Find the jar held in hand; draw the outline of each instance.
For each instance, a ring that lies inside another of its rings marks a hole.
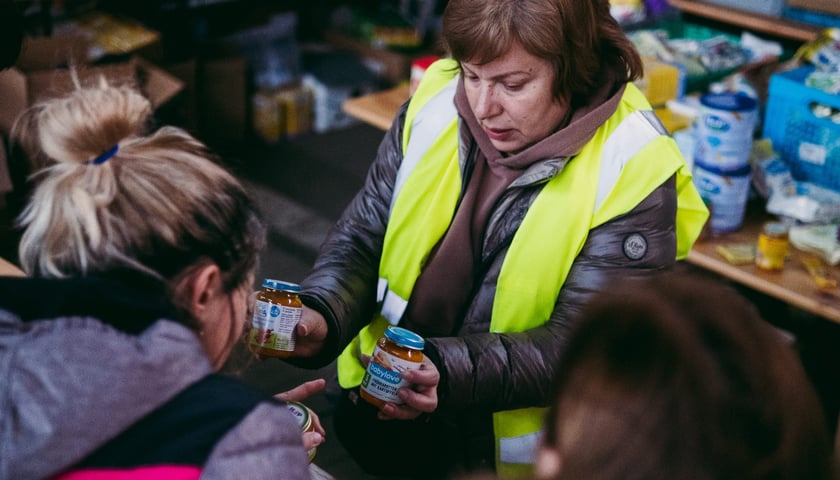
[[[290,357],[295,347],[294,331],[302,316],[302,303],[299,296],[300,288],[298,284],[271,279],[264,279],[261,290],[256,294],[256,299],[248,345],[251,351],[259,356],[282,358]]]
[[[420,367],[423,357],[424,339],[419,335],[401,327],[389,326],[382,337],[377,342],[360,387],[360,396],[368,402],[380,408],[386,403],[400,404],[404,403],[397,395],[397,389],[410,385],[402,377],[402,372]]]

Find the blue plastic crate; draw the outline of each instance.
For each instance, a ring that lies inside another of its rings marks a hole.
[[[807,66],[772,75],[769,86],[769,91],[763,126],[763,135],[771,140],[774,148],[790,166],[794,178],[801,181],[807,181],[836,190],[840,190],[840,124],[827,117],[820,117],[814,114],[814,106],[827,107],[840,111],[840,95],[832,94],[804,85],[805,78],[813,71],[813,67]]]
[[[800,8],[786,7],[783,12],[785,17],[790,19],[824,27],[840,27],[840,15],[836,15],[808,10]]]

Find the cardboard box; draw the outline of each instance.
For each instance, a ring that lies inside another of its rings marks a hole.
[[[208,139],[225,142],[237,142],[245,139],[248,123],[247,102],[247,60],[243,57],[230,57],[204,61],[200,69],[200,89],[197,96],[199,102],[198,109],[200,113],[199,125],[202,136]]]
[[[9,170],[6,149],[6,144],[4,136],[0,134],[0,194],[4,194],[12,191],[13,187],[11,177]]]
[[[0,72],[0,131],[9,132],[16,118],[29,106],[38,101],[65,94],[73,89],[75,84],[74,75],[81,86],[95,84],[103,76],[112,83],[137,85],[156,109],[174,96],[184,87],[182,82],[151,63],[138,57],[133,57],[117,63],[94,65],[85,63],[79,51],[86,51],[85,40],[77,36],[55,36],[47,38],[27,38],[16,66]]]
[[[836,0],[787,0],[787,6],[791,7],[837,15],[840,15],[840,1]]]
[[[195,133],[203,141],[213,144],[244,141],[248,126],[247,94],[248,66],[246,58],[242,56],[228,56],[230,57],[198,60],[194,59],[168,66],[167,70],[183,82],[184,90],[167,108],[174,107],[177,124]]]

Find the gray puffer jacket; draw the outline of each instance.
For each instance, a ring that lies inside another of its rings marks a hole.
[[[550,319],[543,326],[520,333],[489,333],[490,312],[501,265],[510,242],[529,206],[546,182],[564,168],[568,158],[547,158],[530,166],[505,192],[492,213],[484,239],[480,271],[482,276],[457,336],[427,339],[425,351],[441,372],[438,414],[454,416],[526,407],[547,405],[551,379],[574,318],[594,293],[607,289],[621,278],[649,275],[673,267],[676,255],[675,221],[677,207],[675,182],[672,177],[628,213],[613,219],[591,231],[560,292]],[[377,311],[376,296],[378,269],[396,175],[402,160],[401,142],[405,111],[404,107],[380,145],[363,187],[328,234],[310,275],[302,282],[304,302],[324,315],[329,327],[327,343],[320,356],[301,363],[308,366],[322,365],[337,355]],[[647,242],[647,252],[640,258],[625,253],[624,240],[635,234],[641,235]],[[475,159],[468,153],[475,145],[466,128],[461,128],[462,159],[467,165]],[[563,238],[556,238],[558,252],[566,249]]]
[[[162,285],[137,273],[104,278],[48,279],[0,277],[0,480],[53,478],[70,472],[99,471],[102,478],[124,478],[126,471],[149,478],[264,479],[311,479],[308,459],[302,443],[300,427],[285,405],[234,379],[215,374],[195,332],[172,319],[178,314],[166,299]],[[193,476],[183,476],[185,468]]]

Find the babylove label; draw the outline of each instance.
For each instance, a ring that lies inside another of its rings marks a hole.
[[[283,306],[263,301],[256,301],[253,322],[254,329],[261,338],[257,339],[257,343],[267,348],[286,351],[293,351],[295,346],[293,332],[300,319],[302,311],[300,308]]]
[[[418,367],[418,363],[407,361],[384,351],[377,346],[374,351],[360,387],[364,389],[370,394],[388,403],[399,404],[405,403],[395,394],[399,388],[410,385],[403,378],[401,373]]]

